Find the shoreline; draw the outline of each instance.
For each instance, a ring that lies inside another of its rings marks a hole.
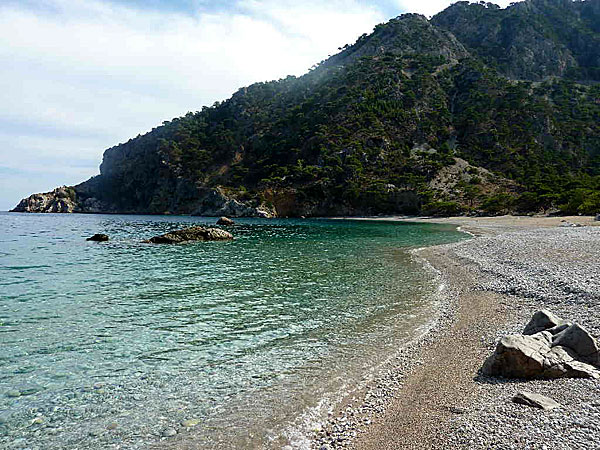
[[[541,417],[549,416],[513,404],[509,401],[517,388],[545,393],[558,390],[557,397],[567,397],[565,408],[575,408],[592,390],[590,424],[600,426],[600,382],[585,380],[519,381],[509,383],[482,379],[478,374],[479,369],[501,335],[519,332],[536,309],[548,307],[568,320],[578,321],[591,330],[596,337],[600,337],[600,312],[584,315],[577,311],[582,304],[575,298],[569,305],[551,297],[539,298],[519,288],[537,275],[535,262],[524,273],[522,279],[504,281],[504,271],[510,271],[511,252],[518,254],[524,262],[533,261],[541,254],[550,254],[541,263],[543,269],[550,267],[550,278],[554,277],[553,270],[569,279],[569,271],[561,272],[565,265],[573,264],[573,255],[567,254],[576,242],[587,239],[594,244],[600,240],[600,230],[593,217],[522,217],[504,216],[496,218],[422,218],[398,216],[355,219],[452,224],[475,237],[461,242],[417,249],[412,252],[440,273],[441,281],[445,284],[444,299],[433,321],[438,323],[418,342],[408,343],[393,367],[372,385],[359,405],[341,408],[316,437],[314,449],[348,448],[362,450],[410,448],[544,448],[546,440],[560,448],[600,448],[595,439],[577,436],[581,446],[568,447],[571,436],[564,430],[550,438],[545,436],[545,422],[536,428],[526,427],[542,442],[538,444],[518,434],[518,427],[511,433],[502,433],[502,420],[509,421],[516,415],[532,420],[531,413]],[[600,279],[593,278],[586,292],[591,292],[591,305],[599,306]],[[373,396],[378,399],[379,409],[374,411],[366,410],[368,418],[364,419],[365,405]],[[527,239],[535,239],[535,245],[519,254],[519,243]],[[600,248],[592,246],[589,257],[597,262],[600,257]],[[497,244],[502,249],[497,256],[493,247]],[[491,269],[486,266],[486,257],[494,264]],[[495,424],[488,423],[491,415]],[[569,413],[577,417],[577,410]],[[562,258],[556,258],[557,249]]]

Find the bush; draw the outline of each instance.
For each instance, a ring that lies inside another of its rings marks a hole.
[[[569,191],[563,195],[562,199],[564,203],[561,204],[559,208],[561,213],[575,215],[573,214],[592,215],[597,214],[600,210],[600,191],[579,188]]]
[[[456,202],[450,201],[434,201],[427,204],[423,206],[423,213],[434,216],[455,216],[464,214],[465,210],[463,206],[462,206]]]
[[[484,213],[491,215],[496,215],[507,214],[510,212],[515,200],[513,196],[505,193],[500,193],[487,198],[482,204],[481,207]]]

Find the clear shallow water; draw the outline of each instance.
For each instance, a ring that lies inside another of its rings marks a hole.
[[[358,221],[241,219],[231,230],[237,238],[232,242],[193,243],[173,246],[142,244],[140,240],[188,225],[215,223],[213,218],[137,216],[0,214],[0,446],[10,448],[139,448],[185,442],[200,448],[278,448],[287,443],[302,447],[307,432],[341,397],[352,390],[425,321],[436,282],[406,253],[407,248],[453,241],[464,237],[449,226]],[[109,243],[85,242],[85,237],[101,231],[112,236]],[[179,435],[164,440],[160,434],[171,426]],[[199,423],[191,429],[182,428],[181,421],[197,418]]]

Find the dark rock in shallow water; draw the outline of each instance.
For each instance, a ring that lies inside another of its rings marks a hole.
[[[144,242],[153,243],[167,243],[169,244],[186,242],[191,241],[210,241],[233,240],[233,235],[226,231],[216,228],[191,227],[185,229],[179,230],[154,237]]]
[[[105,234],[94,234],[94,235],[86,239],[87,241],[104,242],[108,241],[109,240],[109,236]]]
[[[217,225],[232,225],[236,223],[231,219],[223,216],[224,217],[220,217],[217,222]]]
[[[498,344],[494,353],[486,360],[481,371],[486,375],[528,379],[539,378],[547,379],[567,377],[576,378],[600,378],[600,354],[597,341],[582,327],[576,324],[572,325],[564,322],[547,311],[539,311],[527,326],[525,331],[530,331],[541,327],[546,329],[530,335],[512,335],[503,337]]]
[[[548,397],[542,395],[524,391],[517,394],[513,399],[514,403],[522,404],[528,406],[546,410],[550,410],[561,406],[558,402]]]

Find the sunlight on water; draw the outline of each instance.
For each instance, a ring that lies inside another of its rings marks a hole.
[[[193,243],[173,246],[142,244],[143,239],[188,225],[215,223],[211,218],[141,216],[0,214],[0,446],[6,448],[144,448],[161,440],[169,427],[179,432],[172,440],[184,439],[201,448],[280,446],[287,441],[285,430],[326,398],[334,399],[360,381],[362,375],[384,359],[425,320],[427,298],[436,287],[404,249],[462,239],[463,235],[448,226],[353,221],[240,219],[230,230],[237,238],[231,242]],[[112,237],[108,243],[85,242],[85,238],[100,231]],[[195,427],[184,428],[180,422],[193,419]]]

